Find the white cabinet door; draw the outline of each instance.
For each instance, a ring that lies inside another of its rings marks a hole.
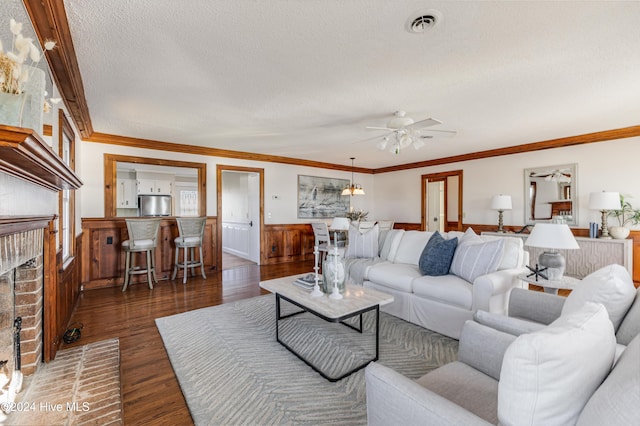
[[[155,194],[166,195],[171,195],[171,191],[172,187],[171,181],[167,180],[156,180],[155,183]]]
[[[136,180],[132,179],[117,179],[117,194],[116,204],[117,208],[137,208],[137,189]]]
[[[136,180],[132,179],[125,179],[124,192],[124,208],[137,208],[138,206],[137,188],[137,184]]]
[[[137,184],[137,193],[140,194],[155,194],[155,180],[151,179],[138,179]]]
[[[125,189],[125,183],[126,179],[117,179],[116,200],[116,207],[119,208],[124,208],[125,204],[124,205]]]

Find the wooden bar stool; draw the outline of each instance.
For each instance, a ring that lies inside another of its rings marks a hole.
[[[153,290],[153,281],[157,282],[157,278],[155,272],[155,250],[157,243],[157,238],[161,219],[125,219],[128,231],[129,239],[122,243],[122,247],[125,252],[125,275],[123,289],[123,293],[127,288],[130,281],[130,275],[147,274],[149,288]],[[146,267],[144,268],[132,264],[132,253],[143,252],[146,254]]]
[[[193,268],[200,266],[202,277],[206,279],[204,268],[203,252],[202,250],[204,230],[206,221],[206,217],[198,218],[184,218],[178,217],[176,220],[178,225],[179,235],[174,241],[176,247],[174,268],[172,276],[172,280],[177,277],[178,268],[184,268],[183,280],[183,284],[186,284],[187,274],[187,268],[193,273]],[[179,250],[183,248],[183,262],[179,263]],[[199,248],[199,260],[195,260],[195,248]]]

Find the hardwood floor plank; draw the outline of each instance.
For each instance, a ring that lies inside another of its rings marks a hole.
[[[190,277],[184,286],[180,278],[175,281],[160,281],[152,291],[143,283],[133,285],[123,294],[120,287],[95,289],[82,292],[70,323],[83,322],[82,338],[73,344],[62,346],[65,348],[116,337],[120,338],[121,364],[121,380],[124,421],[126,425],[148,424],[161,425],[188,425],[193,423],[155,323],[155,318],[162,317],[266,294],[259,286],[259,281],[313,271],[313,261],[260,266],[245,266],[216,273],[207,273],[207,280],[200,277]]]

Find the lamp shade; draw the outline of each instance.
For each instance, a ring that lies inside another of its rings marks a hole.
[[[580,248],[568,225],[564,224],[542,223],[537,223],[534,227],[531,233],[524,244],[532,247],[555,249],[578,249]]]
[[[335,217],[332,222],[329,228],[333,230],[348,230],[350,225],[349,219],[345,217]]]
[[[603,191],[601,192],[596,192],[590,193],[589,200],[589,209],[596,210],[613,210],[620,209],[620,197],[619,192],[607,192]]]
[[[494,210],[512,210],[512,201],[510,195],[496,195],[492,197],[491,208]]]

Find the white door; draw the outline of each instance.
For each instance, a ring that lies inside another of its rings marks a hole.
[[[445,184],[444,180],[439,180],[437,181],[429,181],[427,187],[427,206],[426,210],[427,218],[427,230],[433,232],[437,230],[444,233],[445,227],[445,221],[446,219],[444,207],[445,207],[444,196]]]
[[[260,263],[260,198],[260,177],[258,173],[249,173],[248,180],[248,191],[249,203],[248,207],[250,224],[251,224],[249,243],[249,259],[259,265]]]

